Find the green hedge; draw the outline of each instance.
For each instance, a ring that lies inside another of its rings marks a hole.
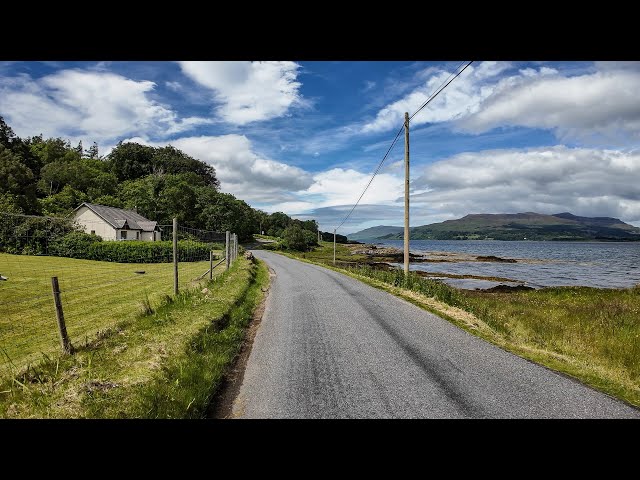
[[[122,263],[156,263],[171,262],[173,258],[173,247],[171,241],[101,241],[100,237],[80,232],[73,232],[55,240],[50,246],[49,254],[59,256],[91,260],[108,261]],[[178,242],[178,255],[179,261],[199,261],[208,259],[210,250],[222,249],[219,244],[207,243],[186,240]]]
[[[86,256],[93,244],[101,242],[102,238],[94,234],[88,234],[84,232],[75,231],[66,234],[66,235],[53,238],[49,244],[48,254],[50,255],[75,258],[87,258]]]
[[[84,258],[91,260],[109,261],[123,263],[156,263],[171,262],[173,258],[173,247],[171,241],[148,242],[144,241],[106,241],[91,244]],[[209,251],[215,247],[211,244],[191,241],[178,241],[178,255],[179,261],[197,261],[209,259]]]

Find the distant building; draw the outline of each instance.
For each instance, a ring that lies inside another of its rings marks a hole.
[[[73,219],[83,227],[86,233],[99,235],[104,240],[128,240],[161,241],[161,230],[156,221],[149,220],[133,211],[85,202],[75,209]]]

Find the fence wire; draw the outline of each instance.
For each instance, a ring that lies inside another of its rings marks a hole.
[[[143,311],[145,301],[152,306],[159,304],[165,296],[173,294],[173,225],[158,226],[158,241],[115,240],[86,243],[86,235],[82,240],[72,241],[69,234],[75,230],[100,232],[105,223],[83,221],[84,226],[79,226],[69,219],[0,213],[0,277],[0,302],[0,375],[19,369],[42,358],[43,353],[48,355],[60,351],[60,346],[51,283],[51,277],[58,277],[66,326],[72,344],[76,347],[92,340],[98,332],[126,320],[134,319]],[[209,278],[210,253],[214,265],[224,258],[226,233],[178,226],[178,277],[180,290],[193,288]],[[214,276],[224,271],[227,262],[223,262],[212,271]]]

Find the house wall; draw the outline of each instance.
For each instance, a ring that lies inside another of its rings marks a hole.
[[[74,217],[75,221],[83,227],[86,233],[91,233],[92,230],[104,240],[120,240],[120,229],[115,229],[87,207],[83,206],[75,213]],[[137,230],[125,230],[127,233],[127,240],[136,240],[136,232],[140,233],[139,240],[149,241],[153,241],[153,232],[144,232]],[[156,241],[161,241],[161,233],[156,231]]]
[[[104,240],[116,240],[116,230],[87,207],[83,206],[75,213],[74,217],[75,221],[83,227],[86,233],[91,233],[92,230]]]
[[[142,237],[143,232],[139,230],[119,229],[117,231],[117,240],[121,240],[121,234],[122,230],[127,232],[127,236],[126,241],[135,240],[144,240]],[[136,236],[137,232],[139,235],[138,239]]]
[[[141,235],[141,240],[148,241],[153,241],[153,234],[154,232],[142,232]],[[155,241],[160,241],[161,239],[161,234],[160,232],[156,232],[155,231],[156,237]]]

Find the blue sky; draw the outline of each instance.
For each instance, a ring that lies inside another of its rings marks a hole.
[[[0,62],[0,113],[19,136],[61,136],[88,146],[95,140],[104,155],[119,141],[135,141],[152,145],[172,145],[216,167],[222,188],[258,208],[319,220],[322,230],[331,231],[351,208],[400,127],[404,111],[412,113],[462,62],[381,62],[284,61],[273,62]],[[464,216],[469,213],[512,213],[526,211],[614,216],[640,226],[640,64],[632,62],[475,62],[411,122],[411,224],[415,226]],[[402,225],[403,145],[399,142],[359,206],[338,233],[350,233],[376,224]]]

